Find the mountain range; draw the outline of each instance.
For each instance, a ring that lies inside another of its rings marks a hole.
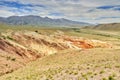
[[[91,25],[91,24],[83,22],[74,21],[62,18],[58,19],[52,19],[47,17],[43,17],[31,15],[27,15],[29,16],[11,16],[6,18],[4,17],[0,17],[0,23],[5,23],[15,25],[36,25],[40,26],[38,25],[47,26],[86,26]]]

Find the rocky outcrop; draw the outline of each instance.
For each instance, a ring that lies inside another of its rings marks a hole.
[[[95,48],[111,48],[112,46],[110,44],[103,41],[98,40],[94,40],[80,37],[76,37],[63,35],[59,37],[62,38],[66,41],[70,43],[70,45],[73,45],[77,47],[78,48],[84,49]]]

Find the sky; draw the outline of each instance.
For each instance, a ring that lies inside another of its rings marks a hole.
[[[85,22],[94,23],[92,24],[101,23],[119,23],[120,21],[120,0],[0,0],[0,17],[18,16],[33,15],[41,16],[42,17],[57,18],[64,18],[76,21]]]

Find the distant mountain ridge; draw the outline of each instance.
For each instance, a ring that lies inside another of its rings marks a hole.
[[[29,16],[11,16],[6,18],[2,17],[0,17],[0,23],[5,23],[15,25],[41,25],[45,26],[49,25],[54,26],[86,26],[91,25],[91,24],[83,22],[74,21],[62,18],[60,19],[53,19],[46,17],[43,18],[43,17],[31,15],[27,15]]]

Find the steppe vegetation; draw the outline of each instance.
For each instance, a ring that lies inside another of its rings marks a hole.
[[[9,29],[4,27],[5,28],[1,28],[1,33],[4,32],[12,31],[16,31],[16,32],[21,30],[22,31],[27,30],[28,32],[31,31],[40,34],[44,34],[48,36],[55,34],[60,35],[64,33],[64,35],[81,37],[89,39],[91,39],[103,41],[111,45],[109,46],[111,47],[97,47],[86,49],[64,49],[59,51],[59,50],[53,54],[38,58],[34,61],[31,61],[25,65],[26,66],[21,65],[18,67],[23,66],[17,70],[13,71],[10,72],[0,76],[0,80],[119,80],[120,78],[120,35],[119,37],[120,33],[119,31],[108,31],[89,29],[69,28],[45,28],[31,27],[27,26],[29,27],[13,27]],[[6,60],[14,64],[19,62],[18,59],[13,56],[12,58],[11,55],[6,57]],[[16,38],[16,40],[10,36],[0,36],[12,41],[16,42],[17,40]],[[10,65],[8,64],[4,64],[5,67],[6,65],[9,70]],[[55,40],[56,42],[56,39],[52,40],[54,41]]]

